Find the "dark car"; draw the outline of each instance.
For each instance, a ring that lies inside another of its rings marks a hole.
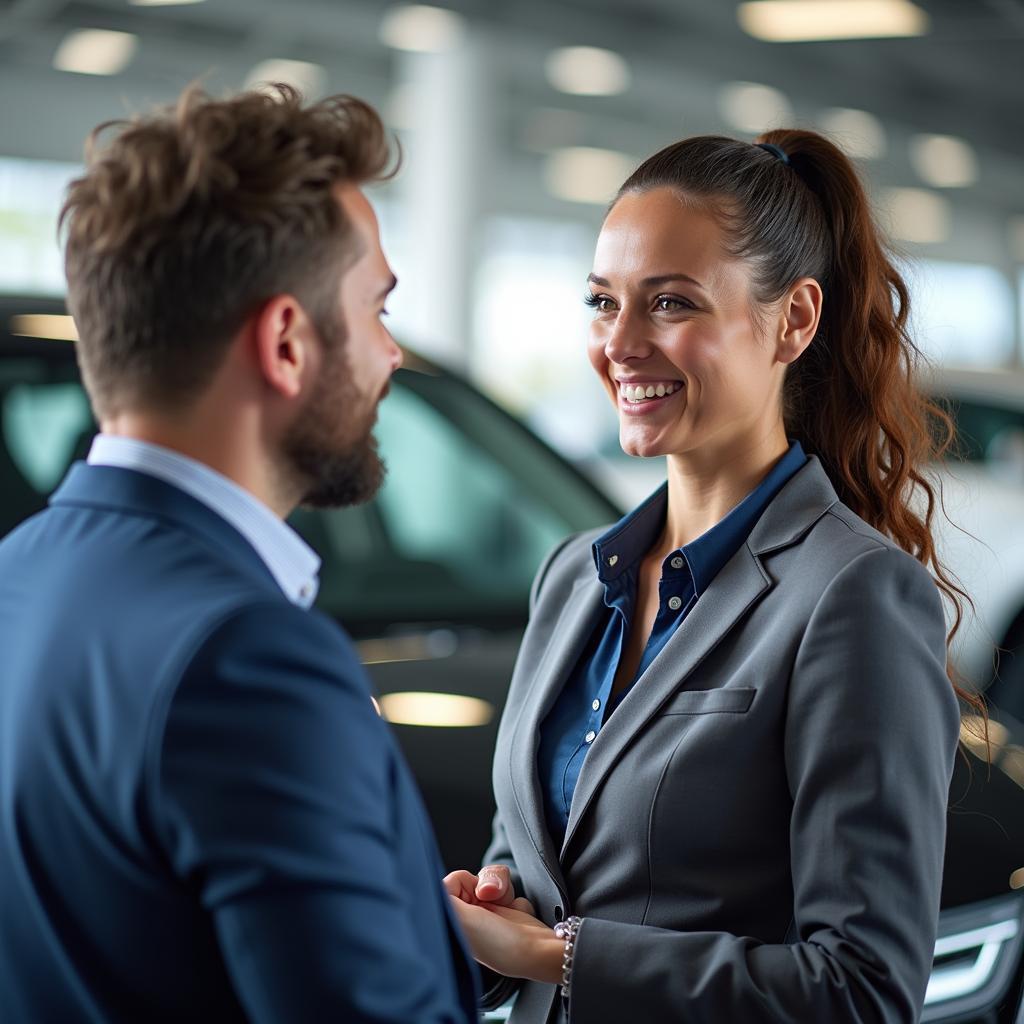
[[[410,354],[381,410],[378,436],[391,471],[377,499],[356,509],[296,512],[291,521],[324,559],[318,603],[354,636],[376,684],[384,714],[391,720],[423,791],[448,867],[476,866],[487,841],[492,810],[490,763],[495,731],[525,620],[530,579],[544,554],[563,535],[615,520],[621,511],[588,480],[525,428],[460,378]],[[951,790],[949,829],[939,939],[923,1020],[1024,1024],[1024,977],[1024,807],[1024,731],[1013,718],[994,712],[991,764],[982,743],[966,731]],[[78,376],[72,344],[55,338],[74,335],[59,301],[8,298],[0,300],[0,536],[43,506],[70,462],[85,455],[95,427]]]

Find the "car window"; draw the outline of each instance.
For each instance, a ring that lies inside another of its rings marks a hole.
[[[972,461],[998,461],[1007,457],[1007,450],[1019,442],[1024,435],[1024,412],[993,403],[964,398],[951,400],[944,404],[956,422],[960,457]]]
[[[78,381],[77,368],[72,360],[56,361],[26,356],[0,358],[0,537],[23,519],[43,507],[47,496],[59,482],[71,461],[84,453],[95,430],[87,399]]]
[[[540,442],[473,389],[453,378],[404,370],[395,376],[391,394],[381,406],[376,432],[388,469],[386,484],[374,502],[347,510],[297,510],[289,520],[323,558],[319,607],[363,632],[402,623],[450,621],[486,625],[523,620],[531,578],[545,553],[566,534],[613,520],[618,513],[605,499]],[[84,457],[96,428],[73,359],[0,355],[0,536],[42,506],[73,460]]]
[[[559,459],[473,390],[450,378],[402,370],[381,409],[376,434],[389,472],[377,500],[367,505],[344,510],[297,510],[291,522],[324,557],[319,605],[345,620],[437,621],[488,622],[522,619],[532,578],[544,554],[567,534],[612,520],[617,513]]]

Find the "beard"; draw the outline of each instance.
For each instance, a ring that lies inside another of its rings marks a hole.
[[[375,397],[360,395],[352,382],[342,340],[337,338],[326,348],[327,358],[305,407],[290,427],[283,441],[283,458],[289,476],[299,482],[302,495],[300,505],[318,508],[335,508],[365,503],[376,494],[384,480],[385,470],[372,431],[377,419],[377,406],[388,390]]]

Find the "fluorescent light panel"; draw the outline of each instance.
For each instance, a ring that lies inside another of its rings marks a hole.
[[[607,96],[621,94],[627,90],[631,81],[631,73],[627,63],[620,55],[610,50],[591,47],[576,46],[558,49],[550,53],[545,63],[547,79],[553,87],[566,94],[592,96]]]
[[[832,108],[822,112],[818,120],[821,127],[851,157],[859,159],[881,159],[888,149],[885,131],[879,119],[867,112],[849,108]]]
[[[921,180],[932,187],[945,188],[967,187],[975,183],[978,177],[978,160],[972,147],[962,139],[947,135],[922,135],[911,138],[909,153],[911,163]]]
[[[794,120],[793,110],[786,96],[778,90],[762,84],[746,82],[732,82],[723,86],[719,93],[718,102],[720,114],[731,127],[750,134],[758,134],[771,128],[789,126]]]
[[[929,17],[925,11],[908,0],[752,0],[738,5],[737,15],[740,26],[752,37],[771,42],[818,41],[863,38],[910,37],[924,35],[929,29]]]
[[[381,24],[379,34],[381,40],[385,45],[401,51],[427,53],[445,53],[457,47],[465,34],[465,22],[461,16],[450,10],[426,5],[406,5],[392,9],[386,14]]]
[[[129,4],[133,6],[146,7],[179,6],[190,5],[205,2],[205,0],[129,0]]]
[[[327,79],[326,70],[320,65],[302,61],[283,59],[269,59],[255,66],[247,75],[244,86],[247,89],[269,89],[273,83],[281,82],[292,85],[308,98],[316,97],[323,94]]]
[[[883,214],[888,213],[889,229],[894,237],[903,241],[921,244],[932,244],[946,241],[950,235],[952,215],[951,205],[945,197],[924,189],[894,188],[883,193],[882,202]]]
[[[625,154],[610,150],[585,147],[569,147],[553,151],[545,162],[545,183],[550,193],[558,198],[573,202],[603,204],[608,203],[635,167],[635,160]]]
[[[57,70],[94,75],[113,75],[121,72],[130,63],[137,49],[138,37],[130,33],[104,30],[84,29],[74,31],[65,36],[54,56],[53,65]]]
[[[468,696],[448,693],[407,691],[384,694],[379,699],[380,710],[384,718],[395,724],[438,727],[465,727],[486,725],[493,717],[495,709],[488,701]]]
[[[10,321],[10,330],[13,335],[36,338],[73,341],[78,341],[78,333],[72,317],[68,315],[44,314],[24,314],[13,316]]]

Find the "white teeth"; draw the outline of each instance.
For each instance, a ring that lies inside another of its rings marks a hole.
[[[627,402],[637,403],[671,395],[680,390],[683,386],[681,382],[669,382],[646,385],[639,385],[623,384],[620,391]]]

